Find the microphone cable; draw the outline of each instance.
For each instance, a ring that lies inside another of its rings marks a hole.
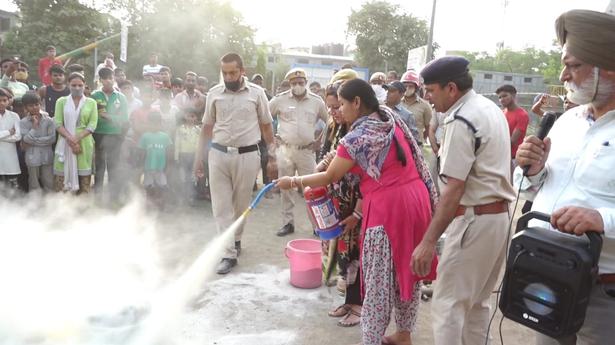
[[[512,226],[514,221],[514,217],[517,209],[520,197],[522,183],[526,176],[522,174],[522,178],[520,182],[512,213],[511,212],[509,224],[507,232],[504,273],[508,268],[509,251],[510,247]],[[495,307],[490,319],[485,337],[484,345],[488,345],[491,326],[497,312],[499,304],[499,300],[501,292],[503,285],[505,274],[501,279],[497,289],[495,292],[496,294],[496,298]],[[502,314],[499,324],[499,335],[501,344],[504,345],[503,337],[502,332],[502,325],[504,317]]]

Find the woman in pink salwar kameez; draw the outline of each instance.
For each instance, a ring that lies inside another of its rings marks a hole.
[[[373,90],[364,80],[356,79],[344,83],[339,90],[342,115],[345,121],[352,124],[350,131],[340,142],[337,153],[326,172],[303,176],[279,178],[277,185],[281,188],[288,188],[326,185],[344,178],[359,185],[363,199],[361,270],[363,281],[364,300],[361,323],[362,327],[362,345],[394,344],[399,345],[411,344],[411,334],[414,330],[420,298],[420,280],[435,280],[436,259],[429,276],[417,277],[411,272],[410,263],[413,250],[420,242],[430,222],[433,209],[437,200],[437,193],[419,148],[403,121],[388,108],[379,106]],[[387,337],[383,337],[389,322],[392,309],[396,309],[395,318],[397,332]]]

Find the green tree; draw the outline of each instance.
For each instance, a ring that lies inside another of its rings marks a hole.
[[[543,75],[546,84],[559,84],[559,74],[561,70],[560,58],[561,54],[561,49],[555,47],[548,51],[540,50],[533,47],[529,47],[520,51],[516,51],[509,49],[499,49],[493,56],[485,52],[477,52],[461,51],[451,52],[451,54],[460,55],[465,57],[470,61],[472,70],[479,70],[505,72]]]
[[[263,43],[259,48],[258,46],[257,52],[256,65],[254,71],[259,74],[265,76],[267,71],[266,67],[267,59],[267,48],[266,44]]]
[[[243,56],[245,65],[253,65],[255,58],[254,29],[243,23],[241,15],[229,3],[221,3],[215,0],[158,0],[150,1],[147,6],[141,6],[141,1],[123,0],[114,4],[116,10],[127,14],[126,16],[131,22],[128,51],[128,73],[131,78],[140,78],[141,68],[148,60],[150,52],[158,52],[160,64],[171,66],[174,75],[181,75],[187,71],[191,70],[212,80],[218,80],[219,72],[219,58],[226,53],[233,51]]]
[[[399,6],[383,1],[373,1],[364,4],[361,9],[357,11],[353,10],[348,20],[348,33],[356,37],[356,58],[360,65],[367,67],[372,71],[383,71],[387,68],[401,72],[406,70],[408,50],[427,44],[428,30],[427,22],[402,12]]]
[[[5,55],[18,55],[31,66],[30,80],[38,80],[37,67],[38,59],[45,55],[45,47],[50,44],[56,46],[58,54],[79,48],[100,38],[119,32],[120,28],[118,21],[111,17],[83,4],[77,0],[13,0],[19,9],[21,20],[21,25],[13,29],[7,36],[4,47]],[[92,61],[83,59],[78,62],[84,65],[87,71],[93,70]],[[105,49],[111,49],[112,45],[99,47]]]

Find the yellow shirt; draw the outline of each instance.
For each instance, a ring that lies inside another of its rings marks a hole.
[[[175,142],[175,159],[178,159],[180,153],[190,153],[194,154],[196,150],[198,143],[201,130],[198,125],[191,126],[183,125],[176,129]]]

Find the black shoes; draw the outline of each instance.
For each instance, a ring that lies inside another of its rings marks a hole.
[[[221,275],[229,273],[232,269],[233,267],[237,265],[237,259],[223,258],[216,268],[216,272]]]
[[[294,232],[294,225],[291,223],[289,223],[280,228],[276,234],[277,236],[281,237],[285,236]]]

